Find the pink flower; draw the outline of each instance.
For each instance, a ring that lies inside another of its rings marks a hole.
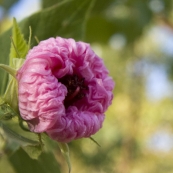
[[[17,75],[19,90],[18,88],[19,108],[21,116],[28,124],[31,131],[38,133],[46,132],[51,138],[60,142],[69,142],[72,140],[84,137],[89,137],[98,131],[102,126],[105,117],[104,113],[111,103],[113,96],[112,91],[114,87],[114,83],[111,77],[108,76],[108,71],[105,67],[102,60],[94,53],[89,44],[82,42],[76,42],[72,39],[66,39],[59,37],[53,38],[40,42],[39,45],[30,50],[22,67],[18,71]]]

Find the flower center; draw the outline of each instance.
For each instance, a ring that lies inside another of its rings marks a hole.
[[[66,86],[68,91],[67,95],[64,102],[65,106],[67,107],[72,103],[83,98],[84,96],[85,98],[85,93],[88,88],[86,84],[85,83],[85,78],[81,77],[80,77],[77,75],[67,75],[58,80],[60,81],[58,82],[60,82]]]

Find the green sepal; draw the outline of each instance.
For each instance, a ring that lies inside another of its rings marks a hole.
[[[13,66],[13,58],[21,58],[25,59],[27,52],[28,54],[29,47],[23,36],[17,23],[15,18],[13,18],[13,26],[12,33],[11,42],[11,46],[9,58],[10,58],[9,64],[12,68]]]
[[[25,60],[26,59],[18,58],[13,58],[13,67],[17,70],[22,66]]]
[[[58,143],[58,145],[61,151],[65,158],[68,165],[69,171],[69,173],[71,172],[71,163],[70,159],[69,148],[67,143]]]
[[[8,85],[5,93],[3,97],[3,100],[11,106],[14,111],[18,114],[19,114],[18,101],[18,84],[16,79],[12,78],[11,79]]]
[[[13,59],[13,63],[12,63],[14,68],[11,67],[3,64],[0,64],[0,68],[4,69],[7,73],[9,73],[12,77],[9,78],[9,82],[4,95],[3,96],[3,100],[7,103],[13,108],[16,113],[19,113],[18,106],[18,84],[16,78],[17,69],[19,69],[22,65],[24,61],[24,59],[14,58]]]
[[[101,146],[94,138],[90,137],[88,138],[93,141],[97,146],[101,147]]]
[[[11,106],[13,110],[17,113],[19,113],[18,104],[18,84],[16,79],[16,75],[17,71],[22,65],[24,63],[25,57],[29,49],[29,47],[23,37],[17,23],[15,17],[13,20],[13,26],[11,44],[10,55],[9,59],[10,58],[9,66],[2,64],[0,64],[0,68],[4,69],[5,71],[11,75],[13,76],[11,77],[9,77],[9,82],[4,95],[3,96],[3,100]],[[30,38],[31,36],[31,28],[30,30]],[[30,39],[29,37],[29,43],[30,41],[31,37]]]
[[[9,120],[16,116],[16,114],[7,103],[5,103],[0,97],[0,121],[7,120]]]
[[[17,73],[16,69],[13,68],[9,66],[4,64],[0,64],[0,68],[4,70],[15,78],[16,78],[16,71]]]

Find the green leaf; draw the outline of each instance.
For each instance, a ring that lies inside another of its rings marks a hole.
[[[40,143],[37,141],[32,140],[25,137],[21,135],[20,135],[9,128],[4,124],[1,122],[0,121],[0,126],[4,132],[7,137],[11,140],[15,141],[19,144],[23,146],[31,145],[35,146],[39,146]]]
[[[47,8],[52,6],[58,3],[64,1],[62,0],[52,0],[50,1],[46,0],[42,0],[42,8]]]
[[[58,145],[61,151],[65,158],[68,165],[69,171],[69,173],[71,172],[71,165],[69,152],[69,148],[67,143],[58,143]]]
[[[22,147],[25,152],[33,159],[38,159],[38,158],[42,152],[42,147],[39,143],[39,145],[33,146],[34,145],[29,145]]]
[[[88,21],[87,23],[86,34],[86,40],[91,43],[93,42],[106,43],[108,42],[111,36],[117,32],[119,32],[121,33],[118,29],[117,23],[118,21],[115,22],[111,20],[106,18],[105,16],[97,14],[98,15],[92,15]]]
[[[23,150],[21,147],[20,149],[15,152],[9,159],[10,162],[14,169],[16,173],[60,173],[60,167],[57,161],[54,156],[51,152],[47,153],[44,153],[44,152],[39,156],[38,160],[31,159]]]
[[[59,36],[67,38],[69,37],[73,38],[77,40],[81,40],[84,39],[85,33],[85,23],[91,8],[95,0],[65,0],[58,4],[49,8],[47,8],[25,19],[21,22],[19,24],[21,30],[24,35],[24,38],[29,38],[29,25],[30,27],[31,25],[33,38],[31,39],[32,46],[37,45],[37,43],[34,38],[34,36],[37,36],[40,41],[46,39],[50,37],[54,37]],[[11,40],[10,42],[11,29],[10,29],[0,36],[0,63],[4,64],[8,64],[9,60],[8,57],[10,50],[10,46]],[[1,80],[3,85],[0,85],[0,92],[1,96],[4,92],[7,84],[7,74],[6,77],[4,72],[0,72],[0,82]],[[26,54],[24,52],[20,52],[21,48],[18,52]],[[25,49],[26,51],[26,44],[24,44]],[[20,57],[24,57],[23,55]],[[14,50],[13,51],[15,54]]]
[[[13,64],[13,58],[25,58],[25,57],[28,52],[28,46],[20,30],[15,18],[13,20],[12,38],[10,53],[10,66],[14,65]],[[29,27],[28,25],[28,29],[29,31]]]
[[[96,0],[95,4],[94,4],[92,12],[95,14],[96,13],[101,13],[105,12],[105,9],[106,11],[108,7],[111,6],[112,6],[113,3],[115,3],[115,0],[108,0],[102,1],[104,0],[100,1],[102,0]]]
[[[37,36],[40,41],[46,39],[50,37],[54,37],[59,36],[67,38],[71,37],[77,40],[80,40],[84,38],[85,32],[85,25],[88,14],[93,4],[94,0],[65,0],[49,8],[47,8],[38,13],[35,14],[30,17],[23,20],[19,25],[26,38],[28,38],[28,26],[31,26],[32,30],[32,34],[33,36]],[[32,43],[37,44],[33,37],[32,39]]]
[[[6,144],[8,145],[5,146],[9,146],[11,148],[10,146],[14,146],[12,148],[13,151],[19,148],[20,147],[22,147],[29,156],[34,159],[37,159],[42,152],[43,145],[40,134],[39,137],[39,141],[37,141],[27,138],[28,136],[26,137],[22,136],[23,134],[23,131],[19,131],[15,128],[15,130],[10,129],[9,126],[11,126],[11,124],[9,125],[3,120],[8,120],[13,118],[16,114],[12,111],[10,106],[1,100],[0,111],[0,129],[2,129],[4,133],[3,133],[6,138],[11,142]],[[3,123],[1,122],[4,121]],[[9,144],[12,143],[11,145]],[[17,132],[15,131],[17,130]],[[22,135],[20,135],[21,133]]]

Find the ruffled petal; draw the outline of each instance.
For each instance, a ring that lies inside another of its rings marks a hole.
[[[102,59],[97,56],[91,48],[89,44],[82,42],[76,42],[72,39],[66,39],[59,37],[55,38],[50,38],[39,43],[39,45],[30,50],[22,67],[18,71],[17,76],[19,87],[18,91],[20,116],[28,123],[30,130],[37,133],[46,132],[51,138],[60,142],[69,142],[76,139],[84,137],[88,137],[96,133],[101,128],[105,116],[104,114],[111,102],[113,97],[113,93],[114,83],[111,77],[109,77],[109,73],[104,64]],[[67,105],[65,104],[65,100],[68,93],[68,89],[65,84],[61,83],[61,78],[67,75],[76,75],[85,80],[86,89],[83,91],[84,96],[80,100],[72,101]]]

